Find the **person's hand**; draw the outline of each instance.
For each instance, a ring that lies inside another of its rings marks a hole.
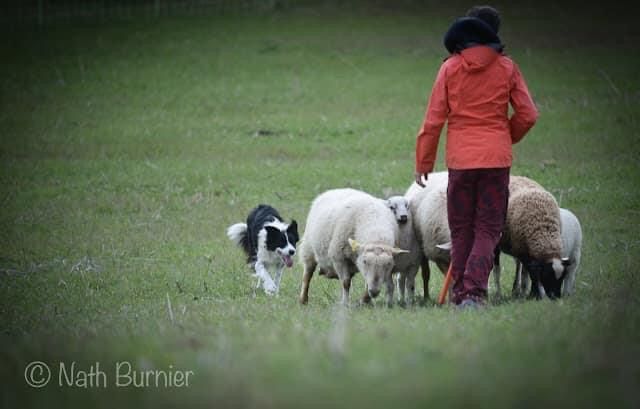
[[[424,176],[424,181],[426,182],[428,178],[428,173],[415,172],[415,182],[420,186],[424,188],[425,186],[425,184],[422,179],[423,179]]]

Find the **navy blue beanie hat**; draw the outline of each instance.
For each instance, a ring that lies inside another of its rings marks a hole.
[[[486,45],[495,49],[499,52],[502,52],[504,47],[495,30],[489,24],[477,17],[463,17],[456,19],[444,36],[444,43],[445,47],[451,54],[456,53],[475,45]]]

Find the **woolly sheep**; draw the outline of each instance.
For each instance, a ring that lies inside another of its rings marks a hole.
[[[544,190],[544,188],[537,182],[527,177],[521,176],[515,176],[511,175],[509,183],[509,190],[510,198],[514,194],[524,189],[529,189],[527,188],[536,189],[540,189]]]
[[[299,257],[304,266],[302,287],[299,301],[303,304],[308,303],[308,291],[310,281],[317,267],[320,274],[332,278],[338,278],[342,283],[342,303],[348,305],[352,277],[359,271],[363,274],[368,294],[375,298],[379,293],[383,282],[387,287],[387,303],[391,305],[393,294],[393,283],[391,276],[394,265],[394,256],[406,252],[395,247],[398,237],[398,226],[393,215],[381,200],[363,192],[353,189],[335,189],[322,193],[313,201],[308,215],[303,239],[299,247]]]
[[[501,296],[499,254],[500,250],[523,262],[536,284],[531,288],[532,296],[539,298],[545,294],[545,287],[554,287],[569,263],[566,258],[561,258],[562,246],[560,235],[560,212],[555,198],[538,183],[528,178],[520,176],[511,176],[509,188],[510,195],[505,228],[496,255],[494,266],[494,279],[497,295]],[[446,200],[447,172],[437,172],[429,175],[425,188],[421,188],[414,182],[404,195],[411,201],[416,235],[423,248],[426,258],[436,262],[440,270],[445,272],[449,261],[449,254],[443,250],[450,248],[450,242],[444,240],[449,234],[446,212]],[[426,260],[422,266],[426,289],[430,274]],[[429,231],[431,224],[439,227],[437,233],[433,230]],[[435,194],[429,194],[432,190],[440,192]],[[434,201],[426,200],[429,196]]]
[[[556,284],[562,286],[561,294],[565,296],[573,294],[575,287],[575,279],[580,266],[582,241],[582,231],[580,223],[577,217],[569,210],[564,208],[560,208],[561,229],[562,243],[562,257],[568,260],[569,263],[566,269],[565,277]],[[522,264],[516,260],[516,274],[513,286],[513,292],[514,296],[518,296],[524,293],[528,286],[528,279],[527,275],[522,275]],[[556,288],[554,292],[558,293],[561,288]]]
[[[404,197],[409,201],[412,201],[418,193],[423,192],[426,188],[426,190],[430,190],[433,188],[441,186],[447,186],[448,182],[448,171],[442,171],[440,172],[434,172],[429,174],[427,179],[425,183],[425,187],[420,186],[415,182],[412,183],[405,193]]]
[[[570,264],[567,268],[565,279],[563,286],[563,295],[570,295],[574,293],[576,276],[580,266],[582,242],[582,230],[581,225],[577,216],[567,209],[561,208],[560,212],[562,227],[563,252],[562,256],[569,259]]]
[[[538,183],[528,178],[520,176],[511,176],[509,185],[510,197],[505,228],[496,255],[496,261],[494,265],[494,279],[497,296],[501,294],[500,281],[499,250],[524,261],[537,283],[532,289],[532,295],[538,297],[545,293],[544,286],[554,286],[554,280],[561,276],[567,264],[567,260],[561,258],[560,220],[559,209],[554,197]],[[414,182],[406,194],[412,200],[412,210],[417,239],[421,242],[425,257],[435,262],[443,273],[448,269],[449,260],[450,238],[446,209],[447,171],[428,175],[427,186],[423,189]],[[426,289],[430,274],[426,260],[422,266]]]
[[[424,283],[425,300],[429,297],[428,290],[428,285],[430,274],[429,260],[433,261],[444,274],[447,272],[450,261],[449,252],[439,246],[450,242],[450,233],[447,214],[447,185],[440,180],[432,185],[417,191],[410,203],[411,212],[413,220],[415,235],[424,255],[421,264],[422,275]]]
[[[537,183],[522,177],[511,178],[515,185],[510,184],[510,195],[505,228],[499,246],[501,251],[514,257],[523,263],[532,280],[531,296],[541,298],[553,281],[554,276],[557,280],[562,276],[567,262],[562,259],[562,244],[559,207],[554,197]],[[494,276],[498,294],[500,294],[500,279],[499,254],[496,254],[496,261],[494,265]]]
[[[397,246],[402,249],[406,249],[409,253],[397,255],[394,272],[398,273],[398,286],[399,298],[401,303],[405,303],[405,291],[408,292],[409,303],[413,303],[415,296],[415,279],[423,256],[422,251],[415,235],[413,221],[413,217],[410,210],[409,201],[403,196],[393,196],[388,198],[385,202],[394,215],[398,224],[398,239]]]
[[[540,184],[529,178],[521,176],[510,176],[509,189],[510,201],[512,196],[524,189],[536,189],[545,190]],[[497,298],[501,296],[500,274],[501,274],[500,263],[500,245],[496,250],[493,271],[493,276],[496,289]],[[522,277],[521,267],[517,264],[520,262],[516,259],[516,278],[520,283],[521,281],[518,277]],[[515,289],[516,284],[514,279],[514,290],[512,292],[515,296],[517,292]]]

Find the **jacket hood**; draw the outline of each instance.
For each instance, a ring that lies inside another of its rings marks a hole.
[[[493,63],[501,54],[492,47],[490,46],[486,46],[478,45],[462,50],[460,54],[463,60],[463,66],[465,70],[472,72],[481,71]]]

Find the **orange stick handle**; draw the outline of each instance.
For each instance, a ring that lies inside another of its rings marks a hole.
[[[450,264],[441,290],[438,299],[438,305],[443,305],[445,302],[446,297],[453,278],[452,275],[452,271],[451,264]]]

